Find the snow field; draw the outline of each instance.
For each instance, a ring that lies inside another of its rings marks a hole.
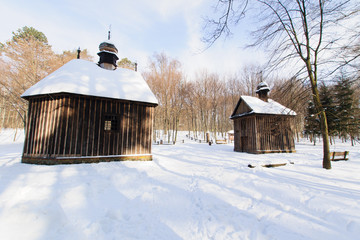
[[[154,160],[150,162],[118,162],[90,164],[46,166],[21,164],[23,132],[18,132],[17,140],[13,142],[13,130],[3,130],[0,134],[0,239],[154,239],[336,239],[358,239],[360,232],[360,146],[351,147],[349,143],[337,143],[331,147],[337,151],[350,150],[350,161],[332,162],[333,170],[326,170],[321,167],[322,149],[320,145],[314,146],[305,140],[296,144],[296,153],[271,154],[259,155],[233,152],[233,144],[217,145],[198,144],[184,137],[186,143],[173,145],[153,145]],[[262,168],[261,164],[272,162],[290,162],[295,162],[279,168]],[[256,164],[256,168],[247,168],[248,163]]]

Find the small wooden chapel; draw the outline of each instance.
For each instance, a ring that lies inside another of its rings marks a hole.
[[[267,93],[271,90],[265,82],[261,82],[257,87],[257,91],[258,97],[246,96],[241,96],[230,118],[234,121],[234,151],[241,152],[256,153],[254,154],[266,153],[295,152],[294,133],[294,118],[296,114],[294,111],[269,98]]]
[[[154,108],[158,105],[158,101],[139,72],[127,69],[118,68],[116,64],[118,49],[108,40],[99,44],[99,64],[79,59],[75,59],[67,63],[34,85],[23,93],[21,97],[29,101],[24,148],[22,158],[22,163],[47,164],[59,164],[88,163],[110,161],[133,160],[152,160],[151,148],[154,116]]]

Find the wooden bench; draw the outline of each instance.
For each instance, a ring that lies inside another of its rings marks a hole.
[[[348,160],[347,155],[348,157],[349,151],[345,151],[343,152],[330,152],[330,155],[331,161]]]
[[[216,140],[216,144],[226,144],[227,143],[226,140]]]

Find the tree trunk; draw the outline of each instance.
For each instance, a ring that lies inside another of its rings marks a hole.
[[[316,108],[317,109],[320,122],[320,129],[323,140],[323,168],[327,169],[331,169],[330,155],[329,152],[329,141],[328,126],[325,112],[322,106],[320,99],[319,92],[317,88],[316,82],[310,76],[311,84],[312,88],[313,98]]]
[[[330,154],[329,140],[328,129],[327,121],[325,111],[322,111],[320,114],[321,128],[321,132],[323,140],[323,168],[327,169],[331,169]]]
[[[305,61],[308,74],[310,80],[314,103],[317,110],[318,115],[320,122],[320,129],[323,140],[323,165],[322,163],[323,168],[327,169],[331,169],[330,155],[329,150],[329,141],[328,126],[327,121],[326,114],[322,105],[319,92],[317,85],[317,68],[312,69],[312,64],[311,66],[310,58],[308,57]],[[310,48],[309,45],[307,49],[308,51],[308,56],[311,56],[310,55]]]

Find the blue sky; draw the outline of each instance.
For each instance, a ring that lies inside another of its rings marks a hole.
[[[244,26],[238,26],[237,31],[232,38],[226,40],[222,39],[209,49],[203,52],[199,53],[206,46],[200,41],[204,33],[203,27],[204,23],[203,17],[213,14],[213,6],[216,1],[196,0],[154,0],[150,1],[140,0],[127,1],[121,0],[96,1],[88,0],[54,0],[50,1],[40,0],[0,0],[0,4],[2,11],[0,15],[1,26],[0,31],[0,42],[4,42],[12,37],[12,32],[24,26],[31,26],[44,33],[55,51],[78,49],[79,45],[83,49],[87,49],[97,61],[98,44],[107,38],[107,32],[111,23],[112,39],[119,51],[119,59],[125,57],[138,62],[140,71],[145,69],[151,56],[155,53],[165,52],[169,57],[178,59],[182,63],[184,71],[190,76],[196,72],[204,69],[222,74],[239,72],[244,65],[263,62],[263,55],[253,50],[243,50],[248,34]],[[251,29],[247,23],[247,30]]]

